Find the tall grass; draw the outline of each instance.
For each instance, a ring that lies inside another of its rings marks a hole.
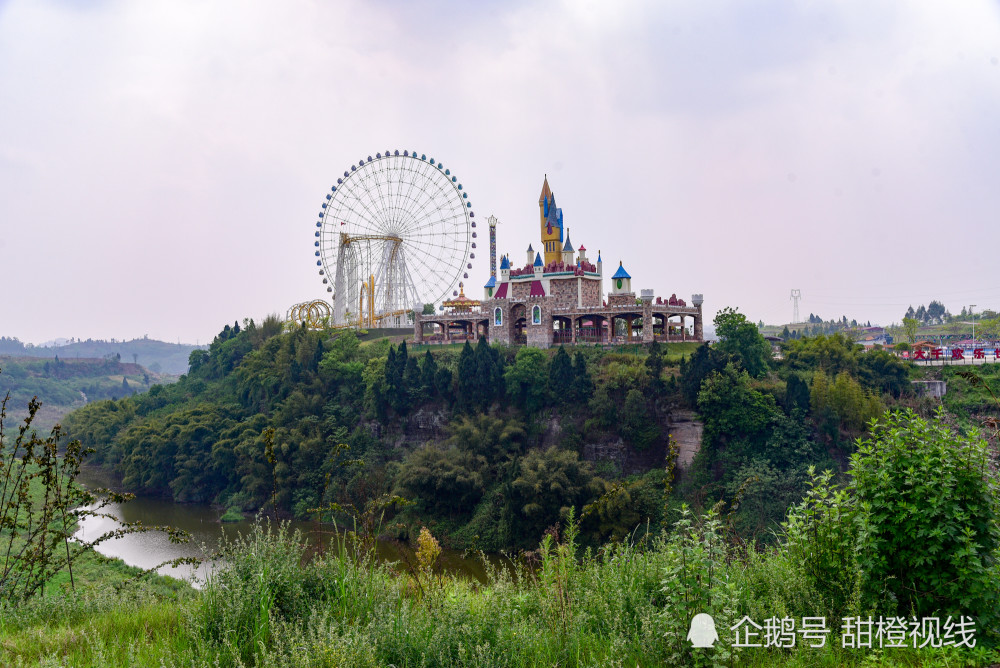
[[[684,513],[672,532],[608,545],[597,551],[579,551],[574,523],[548,532],[533,560],[501,568],[486,562],[489,582],[481,584],[433,572],[430,559],[416,570],[379,562],[341,537],[326,552],[312,555],[300,535],[266,523],[222,546],[224,561],[201,592],[167,601],[140,588],[127,594],[39,599],[0,611],[0,665],[149,666],[498,666],[842,666],[985,666],[1000,659],[992,650],[902,650],[894,652],[843,650],[835,638],[839,620],[831,623],[833,639],[822,649],[729,651],[723,641],[714,649],[692,649],[685,637],[692,614],[711,610],[725,641],[733,618],[808,615],[819,598],[801,563],[781,549],[735,551],[721,539],[719,521],[712,513],[700,519]]]

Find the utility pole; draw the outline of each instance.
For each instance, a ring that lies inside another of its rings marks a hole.
[[[976,305],[972,304],[970,307],[970,314],[972,315],[973,337],[973,347],[975,347],[976,340],[975,333],[975,320],[974,309]]]

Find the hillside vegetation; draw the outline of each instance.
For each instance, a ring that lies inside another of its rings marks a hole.
[[[120,468],[133,487],[287,514],[339,519],[348,528],[321,553],[307,559],[300,537],[266,526],[222,546],[223,566],[203,592],[177,599],[142,586],[113,595],[93,591],[47,599],[11,600],[0,591],[0,642],[12,665],[429,666],[706,666],[988,666],[996,662],[1000,527],[995,455],[980,434],[955,428],[954,420],[908,394],[908,367],[887,352],[864,353],[839,334],[788,342],[778,363],[752,323],[728,308],[715,319],[720,340],[674,362],[656,346],[639,355],[593,349],[543,351],[472,345],[412,357],[403,344],[302,330],[282,334],[278,321],[223,330],[208,351],[192,353],[190,374],[174,385],[84,407],[69,420],[73,433],[98,446],[97,457]],[[441,541],[533,548],[504,568],[491,567],[483,586],[442,574],[436,567]],[[683,476],[673,468],[674,450],[664,438],[666,418],[675,405],[697,409],[705,423],[704,446]],[[391,532],[417,545],[414,563],[380,564],[373,559],[372,540]],[[711,614],[720,638],[711,649],[692,648],[686,636],[695,613]],[[757,647],[735,647],[734,625],[758,624]],[[879,619],[867,648],[856,626]],[[823,632],[799,633],[808,619],[823,617]],[[919,620],[938,617],[937,633]]]
[[[843,470],[854,437],[864,434],[868,420],[908,396],[907,367],[886,352],[864,353],[840,335],[792,341],[782,362],[771,360],[770,347],[740,314],[727,309],[715,321],[723,339],[713,347],[687,344],[685,357],[657,345],[638,354],[587,347],[546,351],[479,344],[410,353],[404,341],[396,347],[384,338],[361,343],[352,331],[335,334],[298,329],[284,334],[278,320],[223,329],[207,350],[192,352],[189,373],[176,384],[117,401],[96,402],[73,413],[66,422],[70,434],[96,450],[94,460],[116,468],[128,489],[251,512],[261,509],[303,519],[345,520],[348,509],[386,515],[386,532],[408,540],[425,524],[452,547],[492,550],[533,547],[547,527],[563,521],[572,507],[580,513],[582,539],[593,543],[667,525],[681,500],[706,508],[722,499],[734,507],[729,521],[748,537],[767,538],[806,489],[808,466]],[[700,411],[705,425],[703,446],[689,471],[678,474],[668,434],[671,410],[682,405]]]
[[[35,418],[34,426],[46,433],[71,410],[92,401],[123,398],[147,390],[154,385],[172,382],[177,378],[151,372],[139,365],[120,361],[116,355],[101,359],[78,359],[15,357],[0,357],[0,371],[3,375],[2,390],[10,393],[11,416],[17,419],[25,417],[27,404],[35,396],[43,406]]]

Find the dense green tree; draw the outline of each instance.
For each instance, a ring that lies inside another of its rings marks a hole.
[[[460,410],[469,411],[478,404],[479,392],[479,383],[476,375],[477,367],[474,350],[467,339],[462,349],[459,358],[457,369],[457,386],[456,407]]]
[[[745,316],[731,307],[727,307],[718,313],[714,320],[717,335],[720,339],[716,346],[723,352],[731,356],[753,377],[761,377],[767,373],[771,356],[771,348],[754,324],[748,321]]]
[[[698,396],[703,382],[710,374],[724,368],[728,360],[728,356],[721,351],[707,344],[703,344],[694,351],[689,360],[682,360],[680,368],[680,387],[681,393],[688,405],[694,408],[697,404]]]
[[[660,434],[655,418],[648,409],[646,397],[637,389],[633,389],[628,392],[621,415],[620,435],[637,450],[644,450],[654,443]]]
[[[557,522],[566,520],[572,507],[579,510],[603,491],[600,479],[595,478],[589,463],[580,461],[576,452],[550,448],[546,450],[533,450],[520,460],[519,472],[511,486],[511,499],[515,514],[513,522],[522,545],[536,544],[544,531]]]
[[[575,401],[581,404],[590,400],[594,392],[594,384],[587,366],[587,362],[581,351],[577,350],[574,355],[573,364],[573,376],[572,395]]]
[[[498,367],[499,361],[499,356],[494,348],[484,338],[480,338],[475,351],[475,368],[474,381],[471,385],[473,393],[472,404],[481,410],[486,410],[493,401],[503,394],[503,384],[501,372]]]
[[[821,369],[832,376],[844,371],[856,376],[858,366],[858,360],[863,351],[863,347],[855,343],[840,332],[827,336],[822,334],[789,342],[784,345],[786,364],[790,369],[805,371]]]
[[[422,379],[420,367],[417,358],[413,356],[409,356],[403,378],[403,385],[412,398],[419,402],[422,398]]]
[[[656,395],[661,394],[665,386],[662,377],[662,372],[664,364],[662,354],[663,356],[665,346],[661,347],[659,343],[654,340],[650,346],[645,360],[645,364],[649,374],[653,391]]]
[[[787,411],[791,412],[796,409],[800,410],[804,413],[808,411],[810,406],[810,389],[808,384],[796,373],[790,374],[786,384],[785,400],[784,404]]]
[[[484,474],[487,470],[487,464],[484,457],[456,448],[442,449],[428,445],[409,454],[401,465],[396,483],[398,494],[416,501],[425,509],[436,514],[452,517],[471,514],[485,490]]]
[[[704,382],[698,396],[698,407],[705,424],[703,442],[720,442],[745,441],[745,448],[758,449],[766,436],[768,428],[779,414],[773,397],[751,388],[749,374],[730,363],[721,371],[712,372]]]
[[[452,401],[454,393],[453,391],[454,375],[452,371],[446,367],[440,366],[435,375],[435,386],[438,395],[448,402]]]
[[[421,367],[421,388],[423,393],[430,397],[438,395],[435,379],[438,368],[434,357],[428,349],[423,359]]]
[[[908,410],[883,415],[869,437],[858,442],[858,449],[851,457],[852,488],[858,516],[857,550],[862,591],[869,604],[885,605],[887,591],[899,614],[932,615],[973,615],[979,628],[991,628],[997,618],[1000,596],[997,554],[1000,547],[1000,496],[988,444],[979,435],[955,433],[941,414],[929,421]]]
[[[882,412],[883,407],[878,397],[862,388],[860,384],[845,371],[839,372],[832,383],[826,374],[821,371],[814,373],[810,402],[813,415],[823,419],[829,411],[835,415],[841,428],[855,433],[862,432],[867,421]]]
[[[555,402],[564,404],[573,400],[573,393],[574,373],[572,361],[566,351],[564,346],[560,345],[549,365],[549,388]]]
[[[544,406],[546,398],[548,385],[546,357],[545,353],[537,348],[523,347],[516,354],[514,363],[505,370],[505,378],[507,395],[518,407],[530,413],[536,412]]]
[[[878,392],[889,394],[896,398],[909,391],[910,384],[908,376],[907,364],[894,355],[884,350],[874,350],[860,355],[858,362],[858,380],[867,387]]]
[[[527,434],[520,420],[495,417],[483,414],[472,416],[460,416],[449,425],[449,444],[459,449],[485,458],[491,466],[511,463],[524,453],[527,445]]]

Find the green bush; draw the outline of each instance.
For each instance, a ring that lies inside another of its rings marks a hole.
[[[883,590],[897,600],[899,614],[927,615],[932,613],[974,616],[979,629],[994,629],[1000,595],[997,555],[1000,539],[997,480],[991,468],[992,460],[986,441],[976,433],[959,434],[946,424],[942,413],[927,421],[909,410],[886,414],[871,427],[871,438],[858,441],[858,450],[851,458],[854,491],[859,512],[857,549],[862,592],[868,602],[880,599]]]

